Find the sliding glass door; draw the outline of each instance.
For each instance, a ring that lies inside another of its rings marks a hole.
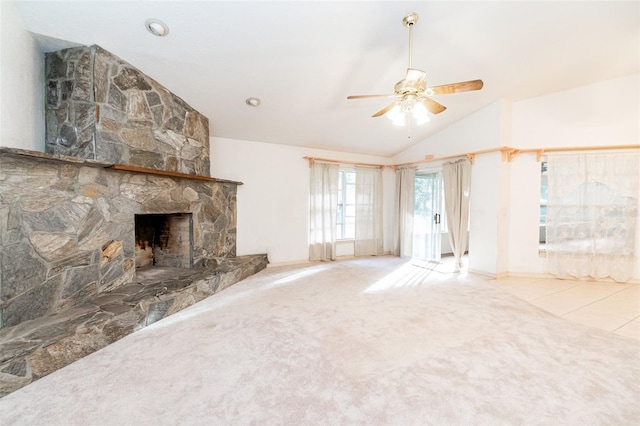
[[[444,218],[443,209],[443,189],[442,172],[421,173],[416,174],[415,183],[414,231],[413,242],[413,256],[420,259],[439,262],[441,257],[441,232]]]

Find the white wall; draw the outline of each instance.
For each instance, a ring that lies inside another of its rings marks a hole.
[[[45,142],[44,107],[44,56],[31,34],[25,31],[20,17],[12,2],[2,0],[0,6],[0,146],[40,151],[44,151]]]
[[[498,218],[500,174],[499,166],[500,158],[500,153],[492,153],[476,157],[475,162],[472,168],[470,191],[470,222],[469,245],[469,270],[492,275],[496,274],[498,254]]]
[[[309,163],[302,157],[311,156],[349,161],[389,164],[387,158],[273,144],[212,137],[211,142],[211,176],[244,182],[238,189],[237,202],[238,215],[237,222],[237,255],[267,253],[271,263],[283,263],[308,261]],[[393,209],[394,172],[386,168],[383,177],[385,240],[385,250],[391,250],[391,228]],[[340,254],[347,255],[353,252],[348,247],[340,246]]]
[[[535,154],[522,154],[515,157],[511,162],[512,170],[509,188],[512,210],[510,217],[509,258],[508,270],[512,273],[518,274],[537,273],[547,273],[546,258],[539,256],[540,189],[541,177],[541,164],[537,160]]]
[[[640,140],[640,74],[634,74],[629,76],[623,77],[548,95],[516,102],[512,105],[512,146],[522,148],[553,147],[638,144]]]
[[[496,242],[497,250],[497,255],[495,273],[497,277],[507,276],[509,272],[509,259],[510,251],[509,240],[511,232],[510,220],[512,208],[509,187],[511,179],[511,175],[512,165],[499,158],[497,166],[499,177],[497,189],[497,196],[498,198],[496,220],[498,225]],[[494,156],[502,156],[498,152]]]
[[[501,100],[495,102],[457,122],[431,137],[416,144],[393,157],[393,163],[400,163],[424,160],[425,156],[430,154],[439,157],[498,147],[502,136],[501,119],[505,112],[506,101]]]
[[[511,169],[511,164],[502,161],[500,152],[494,152],[476,157],[472,170],[470,209],[469,258],[469,270],[491,276],[508,276],[509,243],[510,225],[509,219],[511,210],[509,192],[509,176]]]

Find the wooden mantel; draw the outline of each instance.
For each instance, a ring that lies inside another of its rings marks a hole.
[[[118,164],[103,161],[87,159],[83,159],[78,157],[68,156],[37,151],[3,147],[0,147],[0,155],[7,155],[19,157],[26,157],[35,159],[56,161],[70,163],[79,164],[90,167],[101,168],[108,168],[120,171],[149,174],[177,178],[222,183],[228,183],[236,185],[243,185],[243,182],[215,178],[207,176],[195,175],[172,171],[148,168],[137,166]]]
[[[112,164],[109,168],[116,170],[130,172],[150,174],[171,177],[205,181],[223,183],[229,183],[237,185],[243,185],[243,183],[235,181],[204,176],[196,175],[172,171],[148,168],[137,166],[118,164]]]

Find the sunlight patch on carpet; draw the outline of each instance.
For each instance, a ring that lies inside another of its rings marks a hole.
[[[310,276],[318,273],[328,268],[324,266],[317,266],[319,267],[309,268],[294,274],[285,274],[285,276],[272,282],[268,287],[273,287],[297,281]]]
[[[387,291],[403,287],[417,286],[425,282],[432,272],[431,270],[415,268],[411,263],[406,263],[381,279],[377,281],[367,288],[363,293],[375,293]]]

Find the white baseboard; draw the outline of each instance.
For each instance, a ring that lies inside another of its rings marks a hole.
[[[503,278],[509,276],[508,272],[493,273],[485,271],[477,270],[469,268],[468,267],[467,272],[486,277],[494,279],[501,278]]]
[[[283,262],[269,263],[266,268],[281,266],[286,266],[299,265],[312,263],[307,259],[303,260],[291,261]]]
[[[267,267],[284,266],[300,265],[314,263],[318,263],[315,261],[310,261],[307,259],[302,259],[300,260],[281,262],[268,263]],[[342,256],[337,256],[335,260],[341,260],[356,259],[357,257],[353,255],[344,255]],[[388,251],[378,255],[376,256],[394,256]]]
[[[550,273],[522,272],[511,272],[507,271],[495,273],[468,268],[466,272],[493,279],[497,279],[509,277],[533,278],[540,279],[556,279],[556,277]],[[269,263],[266,267],[288,266],[309,264],[314,262],[309,261],[307,258],[303,260],[291,261],[285,262]],[[356,257],[352,255],[338,256],[335,260],[342,260],[355,259]],[[605,278],[597,280],[585,279],[583,281],[613,282],[617,282],[609,278]],[[640,284],[640,279],[636,278],[637,279],[632,279],[626,282],[628,284]],[[378,256],[387,256],[392,255],[388,252]]]
[[[512,277],[542,279],[559,279],[554,275],[549,273],[519,272],[508,272],[501,276],[495,277],[497,278]],[[590,278],[579,279],[573,278],[569,279],[573,280],[589,282],[591,281],[596,282],[608,282],[615,283],[616,281],[610,278],[603,278],[595,280]],[[640,279],[632,279],[626,282],[628,284],[640,284]]]
[[[508,275],[510,277],[532,278],[547,279],[552,279],[556,278],[555,276],[549,273],[524,272],[509,272]]]

